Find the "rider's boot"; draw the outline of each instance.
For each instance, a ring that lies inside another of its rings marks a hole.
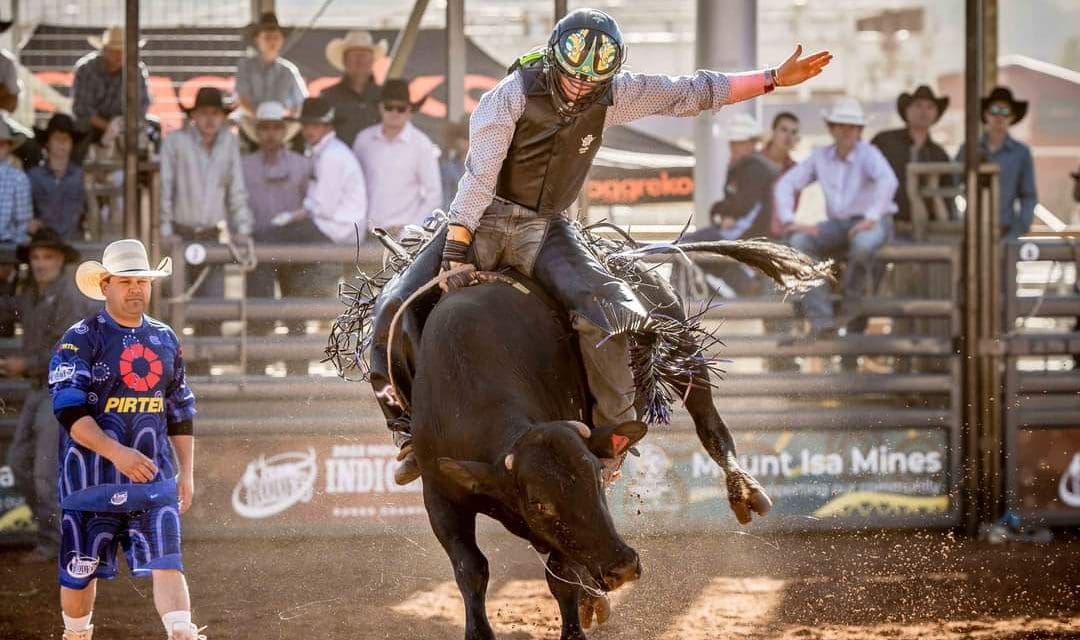
[[[400,448],[396,460],[401,464],[394,470],[394,479],[396,484],[404,486],[414,481],[420,477],[421,471],[414,452],[410,432],[395,429],[393,432],[394,444]]]

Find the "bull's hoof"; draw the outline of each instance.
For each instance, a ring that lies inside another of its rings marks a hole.
[[[401,463],[394,471],[394,479],[396,484],[403,486],[408,484],[418,479],[421,475],[421,471],[414,452],[411,449],[400,459]]]
[[[598,626],[607,622],[610,617],[611,611],[610,602],[606,596],[600,596],[582,595],[579,607],[579,613],[582,626],[586,629],[591,628],[594,617]]]
[[[773,503],[753,476],[741,469],[733,469],[727,473],[727,488],[730,505],[741,525],[751,522],[753,512],[764,517],[771,509]]]

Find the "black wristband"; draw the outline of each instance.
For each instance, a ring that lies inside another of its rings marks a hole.
[[[456,240],[447,239],[445,243],[444,249],[442,257],[444,263],[453,262],[463,263],[467,261],[467,252],[470,244]]]
[[[189,419],[173,423],[170,423],[167,427],[167,436],[178,436],[193,435],[194,432],[193,421]]]
[[[74,424],[83,417],[91,415],[89,408],[85,405],[79,405],[62,409],[54,414],[57,419],[68,433]]]

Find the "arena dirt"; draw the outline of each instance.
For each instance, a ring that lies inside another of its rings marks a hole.
[[[697,640],[721,638],[805,640],[934,639],[1057,640],[1080,637],[1080,542],[1060,542],[1047,546],[995,546],[953,539],[947,532],[743,536],[736,533],[630,539],[642,556],[644,579],[614,594],[612,620],[589,636],[594,639]],[[463,612],[447,559],[431,534],[356,539],[205,541],[186,544],[185,556],[197,621],[211,640],[404,638],[413,640],[462,638]],[[523,640],[558,637],[558,619],[536,556],[520,541],[501,534],[487,534],[481,544],[490,557],[493,580],[489,592],[489,613],[500,639]],[[54,567],[14,565],[15,552],[0,552],[0,639],[59,638],[60,624]],[[149,581],[123,577],[101,584],[94,620],[100,640],[164,637],[154,611]]]

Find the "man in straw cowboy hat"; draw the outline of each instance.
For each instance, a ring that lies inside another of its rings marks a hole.
[[[29,169],[27,175],[31,185],[34,211],[34,220],[31,225],[33,231],[42,226],[52,227],[63,239],[71,241],[79,239],[82,231],[81,225],[86,203],[83,169],[72,161],[73,150],[84,135],[78,131],[71,116],[56,112],[50,119],[45,129],[36,129],[35,133],[39,142],[46,150],[46,161]]]
[[[60,541],[60,533],[56,495],[56,475],[59,426],[54,416],[47,386],[48,366],[52,350],[68,327],[81,318],[92,314],[98,307],[78,293],[71,273],[64,268],[79,261],[79,254],[52,229],[45,227],[35,233],[29,245],[18,247],[18,262],[29,263],[31,277],[17,296],[0,297],[0,309],[14,311],[23,330],[20,354],[0,358],[0,376],[27,379],[31,387],[24,397],[10,455],[17,487],[23,495],[37,525],[35,548],[22,558],[21,562],[47,562],[56,559]]]
[[[344,37],[332,39],[326,46],[325,55],[329,64],[342,72],[341,80],[320,93],[335,110],[335,128],[338,138],[346,145],[352,147],[356,135],[362,130],[379,122],[380,118],[378,107],[380,92],[373,75],[373,67],[387,56],[387,41],[381,40],[377,44],[369,31],[350,31]]]
[[[297,67],[290,61],[279,56],[284,43],[284,33],[274,12],[266,12],[261,15],[258,20],[245,28],[244,36],[248,44],[256,49],[255,55],[239,60],[236,77],[236,89],[239,105],[249,114],[253,114],[261,102],[276,101],[282,104],[290,114],[295,114],[307,94],[306,85]]]
[[[122,117],[125,107],[125,96],[123,78],[125,29],[120,26],[111,26],[100,37],[92,36],[87,39],[97,51],[88,54],[76,62],[71,94],[73,99],[72,109],[78,129],[91,134],[88,141],[97,142],[115,117]],[[151,102],[147,86],[148,70],[141,60],[138,64],[139,120],[144,118]],[[146,41],[140,40],[139,47],[143,46]]]
[[[892,216],[897,209],[893,197],[898,184],[896,176],[879,149],[860,139],[867,120],[861,104],[855,98],[842,98],[835,103],[830,111],[822,114],[835,144],[815,149],[808,158],[783,175],[775,186],[774,193],[778,216],[785,225],[791,246],[818,259],[846,249],[849,263],[843,278],[844,300],[857,300],[862,296],[872,275],[874,251],[890,239],[892,232]],[[813,335],[831,335],[836,329],[828,285],[820,285],[807,293],[798,303],[810,324]],[[819,182],[825,195],[827,219],[815,225],[798,224],[795,220],[795,201],[798,193],[814,181]]]
[[[1037,202],[1036,182],[1032,155],[1029,147],[1009,135],[1009,129],[1024,118],[1028,109],[1028,101],[1016,100],[1009,88],[998,86],[993,89],[988,96],[982,98],[980,104],[984,132],[979,142],[979,160],[996,163],[999,167],[1000,231],[1002,238],[1016,239],[1029,231],[1034,220],[1034,209]],[[964,161],[965,148],[962,144],[955,159],[960,162]]]
[[[118,549],[122,550],[133,575],[153,577],[154,602],[170,640],[193,640],[199,632],[191,622],[190,600],[182,563],[180,516],[190,508],[194,494],[193,466],[195,398],[187,384],[179,336],[167,325],[146,315],[153,281],[171,275],[170,258],[151,268],[145,247],[138,240],[124,239],[106,246],[101,261],[84,261],[76,271],[76,286],[88,298],[104,301],[104,309],[69,328],[51,356],[48,379],[54,413],[62,426],[58,488],[62,512],[59,569],[65,640],[88,640],[94,632],[91,622],[98,578],[114,578],[119,571]]]
[[[30,230],[33,214],[30,182],[25,173],[11,164],[9,159],[14,149],[25,141],[21,135],[14,134],[6,122],[0,119],[0,243],[24,244],[29,240]]]
[[[898,210],[894,217],[896,222],[911,223],[911,211],[906,188],[907,164],[914,162],[949,162],[949,157],[945,150],[930,137],[930,128],[939,121],[950,103],[947,96],[936,96],[928,85],[921,85],[912,93],[902,92],[897,100],[897,112],[906,125],[902,128],[882,131],[872,139],[871,144],[879,148],[894,171],[899,183],[895,198]]]

